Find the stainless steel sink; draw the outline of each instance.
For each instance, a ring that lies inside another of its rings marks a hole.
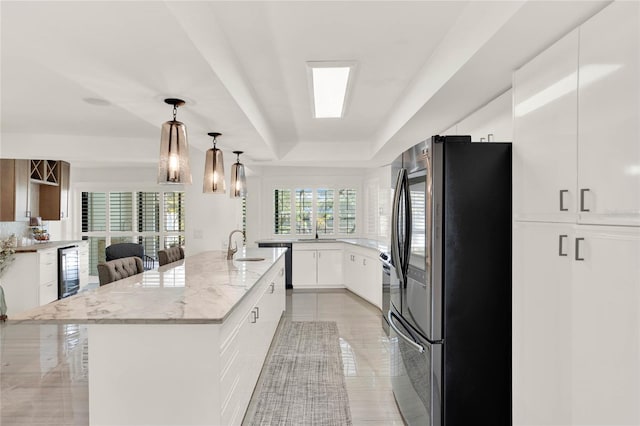
[[[296,241],[301,242],[334,242],[337,240],[334,238],[317,238],[319,239],[311,238],[308,238],[304,239],[299,239]]]
[[[236,258],[233,260],[241,262],[254,261],[261,261],[265,260],[265,258],[259,257],[246,257],[242,258]]]

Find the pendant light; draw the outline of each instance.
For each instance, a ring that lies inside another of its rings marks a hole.
[[[213,138],[213,148],[207,150],[206,155],[205,167],[203,185],[203,193],[214,193],[225,194],[224,168],[223,155],[221,150],[216,147],[216,140],[218,136],[221,136],[221,133],[212,132],[207,134]]]
[[[244,165],[239,161],[239,157],[244,151],[233,151],[233,153],[237,155],[237,161],[232,165],[231,174],[231,189],[230,194],[231,198],[238,198],[246,196],[247,190],[246,178]]]
[[[176,120],[177,108],[185,104],[184,100],[172,98],[164,99],[164,102],[173,106],[173,120],[163,123],[161,133],[160,158],[158,172],[158,183],[165,184],[191,184],[192,180],[189,163],[189,158],[186,128],[183,123]]]

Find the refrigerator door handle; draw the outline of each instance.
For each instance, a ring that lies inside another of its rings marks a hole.
[[[399,318],[390,310],[388,312],[388,321],[390,325],[397,334],[406,342],[420,353],[424,353],[425,350],[423,346],[419,344],[413,336],[410,338],[403,334],[399,330],[394,323],[393,317]]]
[[[400,169],[397,178],[394,193],[392,212],[391,235],[391,255],[393,264],[395,267],[397,277],[403,282],[404,278],[402,275],[402,265],[400,257],[400,253],[398,230],[399,214],[401,193],[403,184],[403,178],[405,171],[404,169]]]
[[[409,261],[411,244],[412,222],[411,200],[409,186],[408,176],[405,170],[403,178],[403,189],[405,204],[405,231],[404,233],[405,237],[403,251],[403,261],[402,268],[403,276],[406,277],[408,273]]]

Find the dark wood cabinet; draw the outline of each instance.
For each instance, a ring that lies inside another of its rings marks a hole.
[[[58,161],[54,168],[52,168],[58,185],[44,184],[40,184],[39,205],[39,215],[44,220],[63,220],[69,217],[69,199],[70,177],[70,167],[69,163],[62,161]]]
[[[0,159],[0,221],[28,221],[31,215],[30,206],[30,193],[29,172],[30,174],[29,160],[11,159]]]

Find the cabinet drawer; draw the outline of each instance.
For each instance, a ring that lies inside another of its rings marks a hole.
[[[40,284],[39,289],[39,304],[44,305],[53,301],[57,300],[58,296],[58,290],[56,281],[50,281],[44,284]]]

